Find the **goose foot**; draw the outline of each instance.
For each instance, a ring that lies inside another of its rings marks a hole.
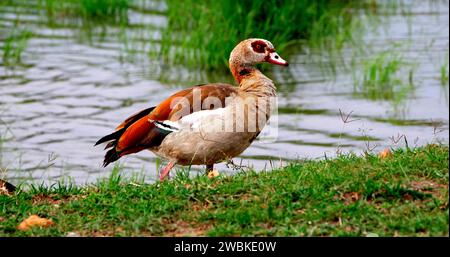
[[[173,167],[175,164],[175,162],[170,162],[167,164],[168,165],[164,167],[160,173],[160,180],[161,182],[165,180],[166,176],[168,176],[170,172],[170,171]]]
[[[214,164],[210,164],[212,165],[206,165],[206,174],[207,174],[212,171],[213,171],[213,168]]]
[[[219,176],[219,172],[218,171],[213,169],[213,164],[209,165],[206,165],[206,174],[208,177],[209,178],[213,178]]]

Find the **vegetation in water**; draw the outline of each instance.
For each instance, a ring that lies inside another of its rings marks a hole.
[[[45,11],[45,15],[50,22],[54,22],[55,19],[62,18],[80,18],[84,21],[88,21],[93,20],[99,22],[111,22],[122,23],[127,22],[128,17],[127,13],[129,5],[129,0],[53,0],[39,0],[39,9]]]
[[[354,89],[356,94],[372,100],[391,100],[395,103],[398,103],[406,98],[410,92],[414,89],[413,79],[414,71],[412,67],[403,61],[401,57],[389,51],[387,52],[383,52],[373,57],[363,61],[362,67],[362,71],[357,70],[358,73],[353,75],[354,83]],[[409,70],[405,72],[405,68],[410,68]]]
[[[3,178],[6,174],[5,175],[6,171],[6,170],[3,166],[3,149],[4,139],[2,134],[0,132],[0,178]]]
[[[229,53],[236,44],[243,39],[251,37],[261,37],[271,40],[282,53],[288,46],[302,40],[307,40],[309,45],[331,52],[342,48],[346,42],[352,42],[361,38],[358,31],[363,27],[359,18],[361,11],[373,12],[382,6],[376,1],[363,1],[341,0],[335,1],[323,0],[317,1],[297,0],[215,1],[210,0],[202,1],[188,0],[184,1],[166,0],[167,9],[159,13],[166,16],[168,21],[167,26],[162,29],[162,38],[156,42],[147,42],[143,44],[138,40],[130,39],[126,29],[128,25],[128,12],[135,8],[139,8],[140,2],[126,0],[37,0],[37,10],[48,23],[52,27],[67,26],[81,29],[81,37],[90,41],[96,26],[101,25],[101,35],[105,36],[107,26],[115,26],[115,33],[124,46],[125,52],[136,53],[138,48],[147,49],[152,58],[161,57],[166,63],[175,64],[182,64],[189,67],[226,70]],[[15,6],[20,6],[20,2],[8,0],[0,4]]]
[[[442,65],[441,64],[440,73],[440,81],[442,86],[448,85],[449,79],[449,70],[448,57],[447,55],[446,61],[447,62]]]
[[[414,149],[396,149],[392,154],[359,156],[352,154],[340,156],[334,159],[300,161],[270,172],[243,172],[233,176],[220,175],[214,178],[204,176],[190,177],[186,170],[181,171],[170,181],[147,185],[138,179],[126,179],[120,173],[120,168],[116,165],[110,178],[83,187],[59,183],[49,186],[42,185],[27,187],[23,185],[12,195],[0,195],[0,236],[63,236],[70,235],[93,236],[237,236],[364,236],[369,234],[383,236],[449,236],[449,215],[448,202],[449,196],[448,145],[430,145]],[[32,214],[52,220],[54,224],[46,228],[36,227],[23,231],[17,229],[18,225]]]
[[[25,30],[11,31],[3,41],[3,45],[1,49],[2,51],[2,61],[4,66],[11,66],[19,64],[22,62],[22,53],[26,48],[28,42],[32,35],[31,31]]]
[[[129,0],[41,0],[37,0],[35,8],[47,22],[51,26],[71,26],[79,27],[83,33],[81,36],[91,41],[93,27],[97,25],[113,24],[122,26],[126,26],[128,19],[127,13],[130,5]],[[4,39],[0,38],[3,42],[2,51],[2,61],[4,66],[11,66],[20,64],[23,51],[26,49],[28,40],[34,36],[30,29],[26,26],[22,29],[17,29],[10,31]],[[0,6],[6,6],[16,8],[22,4],[26,6],[28,4],[9,0],[0,2]],[[124,33],[122,29],[118,35],[121,40],[126,43],[123,39]],[[19,20],[13,21],[19,26]]]
[[[316,1],[301,0],[235,1],[228,0],[222,1],[197,1],[189,0],[185,1],[167,0],[167,6],[168,25],[163,32],[161,54],[167,61],[184,64],[188,66],[215,69],[226,67],[230,51],[240,41],[245,38],[256,37],[270,39],[281,53],[289,44],[299,40],[311,38],[313,42],[322,39],[326,41],[333,42],[340,47],[344,41],[349,40],[352,36],[350,29],[357,8],[362,5],[360,2],[347,0],[333,1],[324,0]]]

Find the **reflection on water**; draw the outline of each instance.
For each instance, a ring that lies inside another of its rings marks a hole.
[[[49,181],[69,176],[79,183],[89,182],[110,173],[111,168],[101,169],[104,152],[101,147],[92,147],[95,141],[112,130],[121,121],[137,111],[156,104],[180,88],[207,82],[232,82],[231,75],[220,73],[191,72],[180,67],[167,67],[148,54],[150,48],[157,48],[160,37],[159,29],[165,26],[164,3],[131,8],[128,14],[130,25],[126,29],[112,26],[93,27],[87,33],[72,24],[47,24],[28,1],[28,5],[0,6],[0,46],[4,47],[6,35],[12,31],[25,29],[33,33],[22,56],[22,64],[9,69],[0,63],[0,133],[8,139],[2,144],[0,165],[7,168],[7,178],[13,180],[31,178],[37,181]],[[365,34],[363,47],[371,50],[372,55],[393,49],[409,63],[414,65],[414,90],[409,93],[398,110],[390,101],[372,101],[355,96],[352,75],[360,70],[358,64],[346,71],[338,71],[335,76],[329,76],[324,63],[316,62],[313,54],[301,48],[288,58],[292,65],[287,69],[274,68],[267,73],[277,84],[279,94],[278,139],[273,143],[256,142],[233,162],[259,169],[274,167],[299,158],[318,158],[335,155],[337,151],[346,152],[379,151],[388,146],[405,146],[404,134],[410,147],[440,141],[448,143],[448,99],[449,87],[440,83],[440,67],[448,62],[449,32],[448,1],[431,4],[418,0],[407,16],[391,14],[381,18],[389,23]],[[138,154],[122,158],[120,162],[127,171],[145,171],[151,181],[156,175],[156,159],[152,153],[144,151]],[[344,56],[361,62],[371,56],[348,54]],[[217,166],[222,171],[234,172],[224,164]],[[135,54],[125,54],[126,48]],[[342,122],[351,113],[346,123]]]

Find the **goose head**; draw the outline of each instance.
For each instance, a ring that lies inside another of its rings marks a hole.
[[[270,41],[264,39],[254,38],[250,38],[252,39],[247,39],[239,43],[231,52],[229,62],[231,67],[232,65],[247,66],[253,66],[256,64],[266,62],[277,65],[288,66],[288,62],[283,59],[277,54],[273,45]]]

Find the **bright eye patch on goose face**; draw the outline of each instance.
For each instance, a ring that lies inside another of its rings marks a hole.
[[[253,42],[252,41],[251,45],[254,52],[259,53],[265,53],[265,49],[267,46],[268,45],[264,42],[260,40],[258,40]]]

